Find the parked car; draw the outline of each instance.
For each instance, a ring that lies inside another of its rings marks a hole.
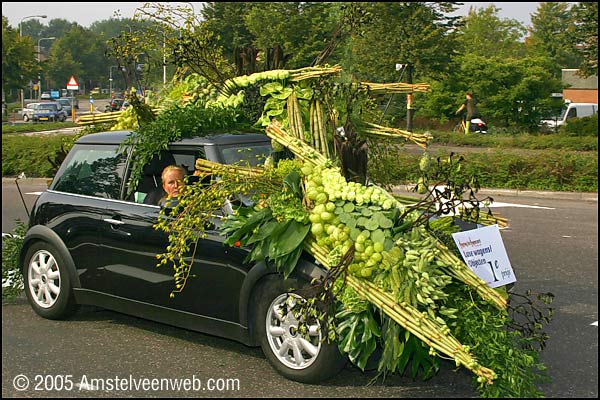
[[[566,103],[559,116],[542,120],[540,124],[540,130],[543,132],[555,132],[559,127],[564,125],[572,118],[579,118],[591,116],[598,113],[598,103]]]
[[[71,116],[72,115],[72,111],[71,100],[68,98],[60,98],[56,101],[59,103],[60,103],[67,116]]]
[[[33,119],[33,115],[37,107],[40,103],[30,103],[24,107],[20,112],[24,121],[27,122]]]
[[[64,100],[68,100],[69,102],[69,106],[74,105],[75,109],[79,109],[79,102],[77,97],[72,97],[64,96],[66,97],[61,97],[57,100],[61,101],[61,104],[65,104],[63,102]]]
[[[347,361],[335,344],[325,341],[317,321],[312,323],[307,338],[296,333],[298,322],[285,304],[291,287],[300,289],[325,272],[307,256],[301,260],[287,281],[267,262],[246,263],[249,249],[225,246],[219,228],[224,211],[213,219],[214,225],[206,229],[207,236],[198,243],[192,266],[192,272],[184,290],[171,298],[170,294],[174,288],[173,269],[157,266],[156,254],[165,253],[168,242],[167,234],[152,227],[159,219],[160,206],[148,204],[151,194],[161,190],[161,174],[165,166],[175,164],[183,166],[189,175],[193,174],[196,160],[200,158],[224,164],[232,164],[244,159],[256,166],[258,157],[272,153],[271,140],[264,134],[225,134],[187,139],[172,143],[144,167],[140,182],[129,195],[128,178],[133,167],[132,148],[119,152],[130,131],[115,131],[85,135],[77,140],[45,192],[41,193],[32,209],[20,256],[26,295],[33,310],[43,318],[58,319],[69,317],[82,304],[93,305],[151,320],[238,341],[249,346],[260,346],[273,367],[286,378],[303,382],[318,382],[338,373]]]
[[[52,99],[51,94],[50,92],[43,92],[41,95],[41,100],[50,100]]]
[[[47,121],[58,122],[63,122],[67,119],[67,114],[64,110],[62,106],[59,102],[44,102],[38,104],[35,109],[32,116],[32,120],[35,122]]]
[[[106,107],[104,112],[120,111],[125,101],[123,98],[112,98],[108,105]]]

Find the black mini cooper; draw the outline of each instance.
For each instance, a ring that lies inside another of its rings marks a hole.
[[[307,286],[312,279],[323,275],[323,270],[308,257],[301,259],[292,276],[286,280],[269,265],[262,262],[250,265],[244,262],[248,249],[226,246],[218,228],[218,215],[213,229],[198,245],[191,274],[184,291],[171,298],[170,294],[174,287],[173,271],[167,267],[157,267],[157,254],[164,253],[169,241],[166,234],[153,228],[159,216],[160,207],[154,204],[162,194],[161,174],[165,166],[173,164],[181,165],[192,175],[198,158],[231,165],[244,159],[252,163],[272,152],[270,139],[264,134],[226,134],[186,139],[173,143],[144,166],[139,185],[131,192],[127,186],[132,167],[131,151],[121,151],[120,147],[129,135],[127,130],[86,135],[77,140],[46,191],[39,196],[32,211],[20,258],[27,297],[34,311],[42,317],[53,319],[67,318],[82,304],[92,305],[183,328],[236,340],[249,346],[260,346],[272,366],[287,378],[303,382],[319,382],[339,372],[346,362],[335,344],[326,342],[318,322],[310,323],[308,336],[298,334],[299,321],[286,310],[297,294],[288,295],[289,289]]]

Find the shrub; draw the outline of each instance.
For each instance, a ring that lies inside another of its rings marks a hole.
[[[574,136],[593,136],[598,137],[598,113],[588,117],[578,118],[571,119],[566,125],[560,128],[559,132],[561,135]]]
[[[52,177],[55,170],[49,160],[54,160],[56,155],[60,150],[63,137],[70,137],[70,135],[52,135],[36,136],[8,135],[4,134],[2,137],[2,176],[15,176],[24,171],[28,177]]]

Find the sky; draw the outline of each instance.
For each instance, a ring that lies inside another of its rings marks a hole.
[[[48,21],[52,19],[61,18],[71,22],[77,22],[80,26],[88,27],[94,22],[109,19],[115,16],[115,11],[120,11],[120,18],[132,18],[136,9],[143,6],[144,2],[56,2],[2,2],[2,15],[7,17],[11,26],[16,28],[24,17],[39,15],[47,15],[47,19],[39,19],[40,23],[47,25]],[[456,14],[465,16],[470,7],[483,8],[493,4],[500,9],[498,16],[502,18],[516,19],[527,26],[531,23],[531,14],[537,11],[539,2],[464,2],[464,4]],[[192,5],[195,13],[199,13],[202,7],[202,2],[172,2],[181,5]]]

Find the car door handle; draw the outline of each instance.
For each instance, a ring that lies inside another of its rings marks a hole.
[[[104,221],[114,225],[122,225],[125,223],[122,221],[110,218],[105,218]]]

